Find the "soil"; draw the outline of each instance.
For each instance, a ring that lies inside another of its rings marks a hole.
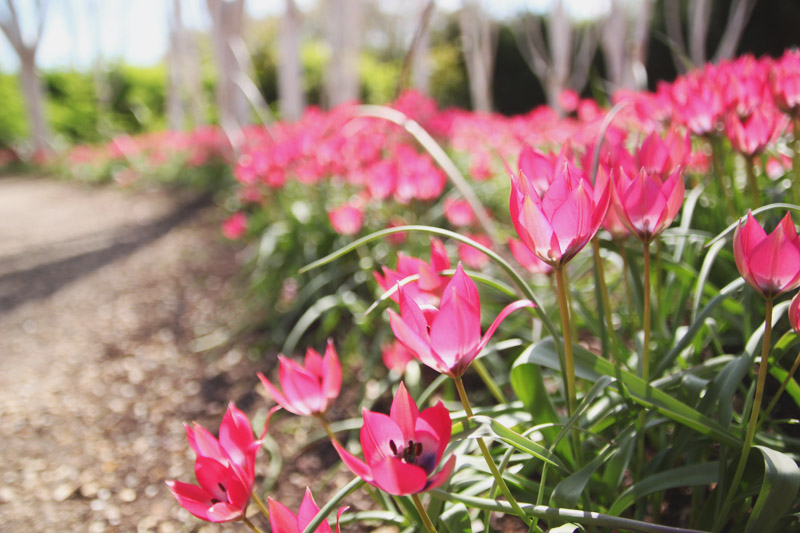
[[[194,483],[193,456],[186,442],[183,422],[197,421],[215,433],[229,400],[245,411],[259,430],[272,402],[261,396],[255,371],[269,371],[276,358],[253,353],[233,335],[247,312],[242,302],[241,268],[248,252],[220,237],[220,211],[204,199],[173,197],[163,192],[129,192],[115,188],[94,188],[30,177],[0,178],[0,341],[0,529],[5,532],[131,532],[246,531],[244,524],[214,525],[193,518],[175,502],[163,481],[172,478]],[[270,429],[270,438],[258,461],[259,487],[294,510],[298,508],[305,486],[311,485],[319,504],[351,479],[328,443],[305,444],[309,435],[319,433],[314,421],[281,414]],[[366,505],[352,497],[345,502],[355,509]],[[252,517],[265,531],[269,528],[259,515]],[[253,504],[248,514],[259,514]]]

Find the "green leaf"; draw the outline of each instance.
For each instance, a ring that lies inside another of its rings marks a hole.
[[[471,520],[466,506],[462,503],[457,503],[445,511],[440,517],[442,527],[438,530],[452,533],[472,533]]]
[[[557,468],[564,473],[569,470],[558,457],[543,446],[505,426],[496,420],[485,416],[474,416],[471,421],[479,423],[491,429],[492,433],[500,439],[513,447]]]
[[[798,490],[800,486],[800,470],[794,460],[782,453],[762,446],[753,446],[761,452],[764,458],[765,469],[764,480],[756,502],[746,526],[745,533],[757,533],[765,531],[775,531],[776,524],[783,517],[796,501]]]
[[[721,425],[663,391],[653,387],[627,371],[619,370],[611,363],[602,359],[578,345],[574,345],[575,371],[577,376],[594,382],[602,375],[615,377],[627,387],[632,400],[702,434],[714,439],[723,444],[737,449],[741,447],[741,441]],[[513,365],[538,364],[560,371],[560,367],[552,338],[546,338],[533,346],[532,350],[527,350]]]
[[[617,516],[638,499],[649,494],[677,487],[702,486],[717,482],[719,470],[719,465],[716,461],[698,464],[693,464],[654,474],[631,486],[621,494],[609,509],[608,514]]]

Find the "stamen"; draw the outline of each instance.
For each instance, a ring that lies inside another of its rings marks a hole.
[[[391,449],[393,454],[396,455],[398,454],[397,446],[395,444],[391,439],[389,443],[390,449]]]
[[[226,493],[227,492],[225,486],[220,482],[218,482],[218,486],[221,491]]]

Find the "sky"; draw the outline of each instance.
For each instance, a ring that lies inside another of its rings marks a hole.
[[[99,54],[108,62],[119,60],[138,66],[154,65],[161,61],[167,49],[168,28],[167,9],[171,2],[164,0],[43,0],[45,15],[42,38],[37,56],[37,64],[44,69],[75,69],[84,70],[90,68]],[[503,0],[483,3],[498,17],[506,17],[522,9],[543,13],[554,0]],[[184,22],[189,27],[195,29],[208,29],[209,23],[204,0],[181,0]],[[578,16],[590,18],[606,10],[611,0],[566,0],[568,9]],[[246,9],[249,16],[256,19],[281,12],[284,4],[283,0],[246,0]],[[12,0],[16,8],[25,34],[35,28],[37,16],[34,0]],[[18,70],[19,61],[4,35],[0,34],[0,71],[9,72]],[[439,9],[451,11],[459,8],[462,0],[438,0]],[[301,10],[321,0],[297,0]],[[7,18],[8,13],[5,1],[0,1],[0,17]],[[388,4],[405,4],[409,0],[376,0]]]

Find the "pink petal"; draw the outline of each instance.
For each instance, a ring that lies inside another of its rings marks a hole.
[[[329,339],[322,365],[322,384],[323,394],[329,401],[333,400],[339,396],[341,390],[342,380],[342,371],[339,359],[332,340]],[[327,409],[327,405],[324,407]]]
[[[297,522],[300,527],[304,529],[316,516],[319,511],[319,508],[315,502],[312,494],[309,488],[307,488],[298,511]],[[327,521],[328,520],[323,520],[319,527],[315,531],[315,533],[331,533],[331,529]]]
[[[236,408],[232,401],[231,402],[220,426],[220,430],[219,441],[221,446],[225,451],[233,462],[243,468],[249,469],[255,458],[253,457],[248,464],[248,456],[246,452],[255,439],[251,425],[247,417],[243,412]]]
[[[301,533],[301,529],[298,525],[298,517],[288,508],[279,502],[269,497],[268,499],[269,522],[273,533]]]
[[[360,432],[360,438],[365,461],[370,465],[386,457],[394,456],[390,443],[393,442],[399,450],[413,435],[413,424],[410,437],[406,437],[396,420],[386,414],[370,411],[363,409],[363,418],[364,422]]]
[[[437,462],[442,456],[451,438],[452,425],[450,413],[440,400],[435,406],[423,410],[420,414],[416,422],[415,431],[419,432],[424,431],[432,433],[436,438],[436,454]]]
[[[430,266],[436,271],[441,271],[449,269],[451,265],[447,251],[443,243],[439,239],[433,238],[431,240],[431,261]]]
[[[191,427],[185,424],[184,426],[187,434],[187,439],[190,446],[196,455],[215,458],[223,460],[227,458],[218,441],[207,429],[195,423]]]
[[[244,514],[244,509],[238,507],[225,502],[219,502],[208,508],[207,515],[207,520],[214,522],[225,522],[237,520]]]
[[[439,472],[436,473],[429,477],[427,484],[424,490],[425,491],[436,489],[448,480],[454,471],[456,460],[456,456],[451,456]]]
[[[257,375],[269,394],[273,399],[276,402],[283,408],[292,413],[299,415],[310,415],[310,410],[304,405],[300,405],[296,406],[288,401],[286,397],[259,371]]]
[[[223,501],[228,501],[227,491],[228,466],[210,458],[199,456],[196,458],[194,470],[199,485],[203,490],[214,498]]]
[[[476,349],[474,354],[467,364],[469,364],[480,352],[484,348],[495,332],[501,322],[512,312],[522,308],[535,307],[535,304],[529,300],[519,300],[507,305],[507,306],[499,313],[482,338]]]
[[[304,366],[307,371],[314,375],[320,377],[324,375],[322,368],[322,358],[318,352],[312,348],[308,348],[305,355]]]
[[[322,412],[322,406],[324,403],[321,392],[321,386],[319,378],[294,361],[285,357],[281,356],[279,372],[280,381],[284,394],[289,402],[298,410],[305,409],[312,413]]]
[[[357,476],[361,478],[368,483],[373,484],[373,477],[370,469],[368,465],[343,448],[336,440],[331,442],[345,465]]]
[[[397,313],[392,310],[388,310],[390,318],[390,326],[397,339],[424,364],[442,373],[446,373],[448,369],[446,365],[437,354],[433,352],[427,340],[423,338],[402,318]],[[421,316],[421,311],[417,310]]]
[[[420,492],[425,488],[427,481],[427,473],[421,468],[415,465],[405,463],[399,459],[393,458],[386,458],[372,465],[372,474],[374,478],[374,484],[382,490],[390,494],[399,496],[413,494]]]
[[[340,530],[339,521],[342,514],[349,509],[349,506],[343,506],[338,509],[337,513],[336,524],[336,533],[340,533]]]

